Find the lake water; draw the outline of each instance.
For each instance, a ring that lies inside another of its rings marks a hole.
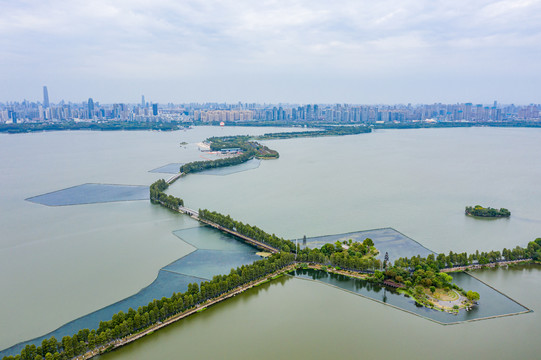
[[[540,188],[536,185],[541,174],[541,132],[537,129],[498,129],[478,128],[383,131],[355,136],[269,141],[265,144],[280,152],[280,159],[261,162],[259,168],[223,176],[191,175],[175,183],[168,191],[185,199],[187,207],[215,209],[289,239],[351,232],[367,229],[393,227],[435,252],[488,250],[525,244],[541,234]],[[193,228],[194,221],[143,201],[56,207],[47,207],[23,200],[30,197],[86,183],[127,184],[147,185],[164,175],[147,172],[166,164],[187,162],[202,158],[195,144],[209,136],[269,132],[268,128],[199,128],[171,133],[149,132],[59,132],[0,136],[1,164],[0,182],[5,186],[1,195],[0,286],[2,293],[0,348],[43,334],[63,324],[129,296],[151,283],[160,269],[194,249],[174,235],[174,231]],[[534,336],[541,332],[539,284],[541,273],[537,267],[474,273],[477,277],[534,310],[529,314],[445,327],[321,284],[295,279],[285,279],[219,305],[109,356],[137,358],[164,357],[182,350],[186,356],[252,358],[255,352],[262,358],[291,357],[325,358],[334,353],[345,358],[405,354],[427,357],[444,342],[464,345],[444,353],[443,358],[454,358],[465,348],[478,357],[488,356],[533,358],[540,349]],[[464,216],[464,206],[477,204],[511,209],[511,218],[485,222]],[[332,346],[318,340],[324,333]],[[204,345],[209,338],[216,342],[212,347]],[[507,332],[507,328],[519,328],[523,331]],[[183,141],[190,143],[185,148],[178,145]],[[283,346],[267,346],[272,341]],[[385,346],[394,340],[396,347]]]
[[[358,296],[315,282],[292,278],[285,278],[266,284],[184,320],[115,352],[99,357],[104,360],[171,358],[179,357],[209,359],[225,358],[230,359],[357,359],[361,358],[376,359],[433,359],[436,352],[441,359],[452,360],[460,357],[484,359],[538,359],[540,347],[537,340],[541,326],[537,312],[520,315],[447,326],[443,326]],[[476,272],[478,276],[507,293],[526,301],[539,311],[541,267],[531,267],[527,269],[500,270],[496,273],[490,271]]]

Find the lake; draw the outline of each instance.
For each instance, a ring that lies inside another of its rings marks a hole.
[[[280,159],[260,162],[259,167],[223,176],[193,174],[175,183],[168,192],[184,198],[187,207],[217,210],[287,238],[309,237],[388,227],[393,227],[435,252],[488,250],[523,245],[541,235],[541,209],[537,206],[541,193],[536,180],[540,178],[541,131],[535,129],[464,128],[458,129],[389,130],[355,136],[269,141],[264,143],[280,152]],[[194,227],[194,221],[143,201],[52,207],[31,203],[23,199],[87,183],[145,185],[167,175],[147,172],[165,165],[196,160],[201,155],[194,144],[210,136],[270,132],[270,128],[202,128],[168,133],[152,132],[57,132],[0,136],[3,191],[1,195],[0,283],[2,294],[0,348],[46,333],[65,323],[131,295],[153,282],[161,268],[193,250],[192,246],[180,240],[172,232]],[[477,277],[534,310],[535,313],[445,327],[324,285],[296,279],[281,280],[229,301],[108,356],[138,358],[178,353],[180,345],[184,354],[198,354],[204,358],[225,356],[239,358],[289,356],[324,358],[339,348],[341,357],[356,358],[360,352],[367,355],[406,353],[426,357],[445,341],[464,345],[445,354],[444,358],[456,357],[464,347],[478,356],[489,354],[501,357],[513,353],[529,359],[539,350],[534,337],[541,329],[538,319],[540,270],[536,268],[475,272]],[[464,206],[477,204],[511,209],[512,218],[486,221],[464,216]],[[313,340],[325,333],[332,346]],[[504,331],[510,326],[523,329],[520,333]],[[201,345],[210,338],[216,345]],[[284,346],[264,346],[272,341]],[[178,145],[183,141],[190,143],[185,148]],[[420,337],[426,346],[420,350]],[[226,330],[234,324],[235,332]]]

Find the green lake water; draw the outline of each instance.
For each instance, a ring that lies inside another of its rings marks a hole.
[[[308,237],[387,227],[393,227],[435,252],[488,250],[525,244],[541,235],[540,178],[541,131],[537,129],[456,129],[389,130],[355,136],[269,141],[265,144],[280,152],[280,159],[261,162],[258,168],[225,176],[191,175],[175,183],[168,192],[183,197],[187,206],[220,211],[286,238]],[[57,132],[0,136],[0,182],[5,190],[0,194],[0,288],[2,292],[0,349],[45,333],[69,321],[136,293],[155,279],[159,269],[194,249],[172,233],[195,226],[194,221],[143,201],[49,207],[23,200],[30,197],[86,183],[146,185],[166,175],[147,172],[164,165],[201,159],[195,144],[209,136],[269,132],[269,128],[203,128],[174,132]],[[536,339],[541,330],[538,314],[541,309],[541,272],[538,266],[505,270],[475,272],[475,276],[535,311],[529,314],[448,326],[439,325],[366,299],[317,283],[290,278],[267,284],[181,322],[106,357],[138,359],[187,357],[212,358],[330,358],[389,357],[428,358],[435,353],[449,359],[466,354],[480,358],[538,358],[541,347]],[[485,221],[464,216],[465,205],[507,207],[512,213],[511,218]],[[185,148],[178,145],[183,141],[190,143]]]

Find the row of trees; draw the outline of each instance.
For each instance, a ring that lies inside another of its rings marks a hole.
[[[43,340],[41,346],[28,345],[22,350],[20,355],[3,357],[3,360],[59,360],[69,359],[101,346],[105,345],[115,340],[137,332],[169,317],[185,311],[205,301],[219,296],[257,279],[261,278],[278,270],[294,262],[294,254],[282,252],[275,254],[264,260],[259,260],[249,265],[245,265],[231,270],[230,274],[213,276],[213,280],[202,282],[200,286],[196,283],[189,284],[187,291],[180,293],[175,293],[170,297],[152,301],[148,305],[140,307],[136,310],[130,308],[127,313],[121,311],[113,315],[109,321],[102,321],[97,329],[84,329],[71,336],[64,336],[60,342],[53,337]]]
[[[541,238],[537,238],[536,240],[529,242],[526,248],[517,246],[512,249],[505,248],[501,251],[480,252],[477,249],[475,253],[453,253],[451,250],[448,255],[442,253],[437,255],[431,254],[424,258],[417,256],[410,258],[400,258],[394,262],[396,266],[414,269],[422,263],[426,263],[436,269],[450,268],[456,266],[465,266],[477,264],[481,265],[501,261],[509,261],[525,259],[532,259],[537,261],[541,261]]]
[[[245,162],[251,159],[254,155],[254,151],[251,149],[243,149],[243,153],[239,155],[232,157],[218,159],[214,160],[198,161],[192,162],[185,164],[180,167],[180,172],[186,174],[193,172],[199,172],[204,170],[222,167],[237,165]]]
[[[486,208],[479,205],[474,206],[476,207],[467,206],[465,209],[466,216],[467,215],[482,217],[510,217],[511,213],[508,209],[502,208],[498,210],[490,207]]]
[[[333,136],[337,136],[352,135],[371,132],[371,128],[364,126],[323,126],[324,130],[293,132],[269,133],[263,135],[256,138],[258,140],[286,139],[292,138],[311,137]]]
[[[123,121],[91,122],[83,122],[65,121],[67,122],[47,123],[34,123],[0,124],[0,133],[22,133],[48,131],[79,130],[95,130],[104,131],[127,130],[151,130],[170,131],[182,128],[181,123],[177,122],[145,122]]]
[[[155,203],[159,203],[166,207],[177,211],[179,207],[184,205],[183,199],[169,195],[164,192],[169,186],[169,185],[164,179],[160,179],[153,183],[150,187],[150,198],[151,202]]]
[[[289,252],[295,249],[295,245],[292,241],[284,239],[273,234],[269,234],[258,227],[249,225],[233,219],[228,215],[224,215],[217,212],[210,211],[205,209],[199,209],[199,218],[205,220],[215,223],[228,229],[234,231],[285,252]]]

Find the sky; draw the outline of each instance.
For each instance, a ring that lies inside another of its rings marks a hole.
[[[541,0],[377,0],[268,0],[121,0],[115,1],[93,0],[0,0],[0,102],[21,100],[42,101],[42,86],[47,85],[51,102],[68,101],[79,102],[91,98],[102,103],[126,102],[138,104],[143,94],[147,100],[161,103],[212,102],[398,104],[474,102],[488,104],[493,102],[522,104],[541,103]]]

